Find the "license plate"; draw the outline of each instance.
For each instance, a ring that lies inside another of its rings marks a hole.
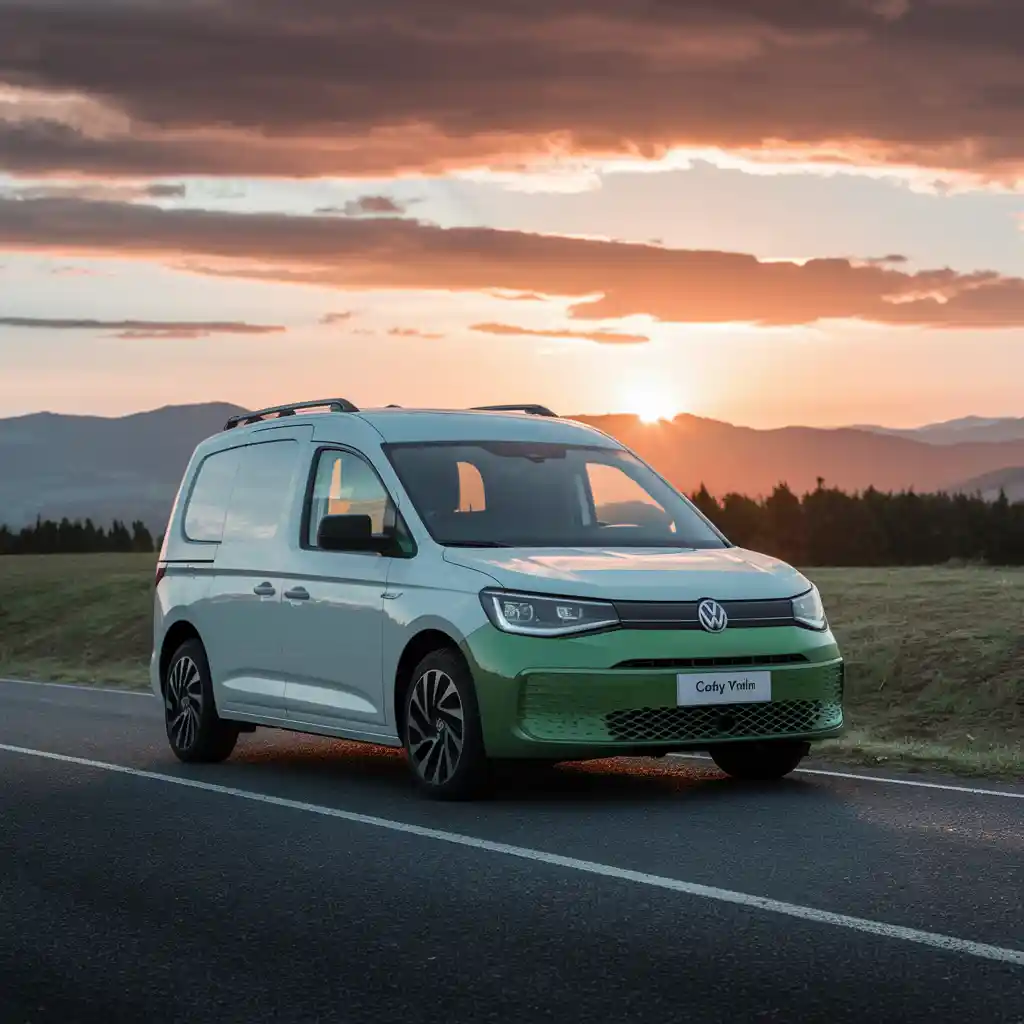
[[[771,671],[753,671],[751,672],[685,673],[677,674],[677,706],[694,706],[762,702],[769,702],[772,698]]]

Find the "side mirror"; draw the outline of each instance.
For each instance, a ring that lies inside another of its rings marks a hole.
[[[372,521],[368,515],[354,514],[325,516],[320,522],[317,533],[317,544],[320,549],[331,551],[360,552],[387,554],[393,550],[395,543],[394,537],[389,530],[382,535],[375,535],[372,531]]]

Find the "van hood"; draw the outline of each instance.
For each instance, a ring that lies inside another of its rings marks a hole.
[[[811,587],[805,576],[778,559],[736,547],[723,549],[639,549],[635,548],[495,549],[445,548],[444,558],[451,563],[484,572],[508,590],[611,600],[668,601],[694,601],[708,597],[720,600],[755,600],[793,597]]]

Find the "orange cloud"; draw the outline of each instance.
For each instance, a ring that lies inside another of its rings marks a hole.
[[[812,324],[823,319],[850,318],[884,324],[952,328],[1024,327],[1024,279],[987,271],[960,273],[946,268],[910,272],[895,265],[838,258],[763,262],[750,255],[716,251],[698,251],[484,228],[449,228],[397,218],[357,219],[276,214],[241,214],[204,210],[164,210],[151,206],[70,199],[0,200],[0,249],[72,255],[145,258],[212,273],[355,290],[382,289],[493,293],[497,289],[577,298],[570,315],[591,321],[643,314],[665,321],[701,323],[746,322],[779,326]]]
[[[186,197],[187,191],[185,183],[145,182],[140,183],[118,182],[81,182],[72,184],[41,184],[0,188],[0,195],[16,199],[71,198],[116,201],[147,200],[172,198],[177,199]]]
[[[483,4],[470,0],[375,0],[296,0],[286,5],[264,0],[152,0],[146,3],[7,0],[0,4],[0,80],[29,94],[0,105],[0,167],[21,174],[80,173],[101,176],[187,174],[246,176],[384,175],[484,165],[514,167],[552,153],[651,158],[677,146],[860,164],[903,165],[1017,178],[1024,168],[1024,135],[1019,131],[1024,85],[1024,7],[1009,0],[777,0],[694,0],[641,4],[626,0],[519,0],[511,4]]]
[[[427,340],[439,340],[443,338],[443,334],[426,332],[416,328],[402,328],[396,327],[388,330],[388,335],[399,337],[417,338]]]
[[[609,344],[626,344],[645,343],[649,341],[648,337],[634,334],[620,333],[605,330],[589,331],[530,329],[518,326],[499,323],[480,323],[472,326],[471,330],[495,335],[526,336],[557,339],[577,339]]]

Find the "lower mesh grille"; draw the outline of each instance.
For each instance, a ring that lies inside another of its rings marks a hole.
[[[604,719],[609,736],[615,741],[632,742],[711,740],[752,735],[800,734],[838,727],[843,721],[842,704],[830,701],[783,701],[771,703],[708,707],[678,707],[642,708],[609,712]]]

